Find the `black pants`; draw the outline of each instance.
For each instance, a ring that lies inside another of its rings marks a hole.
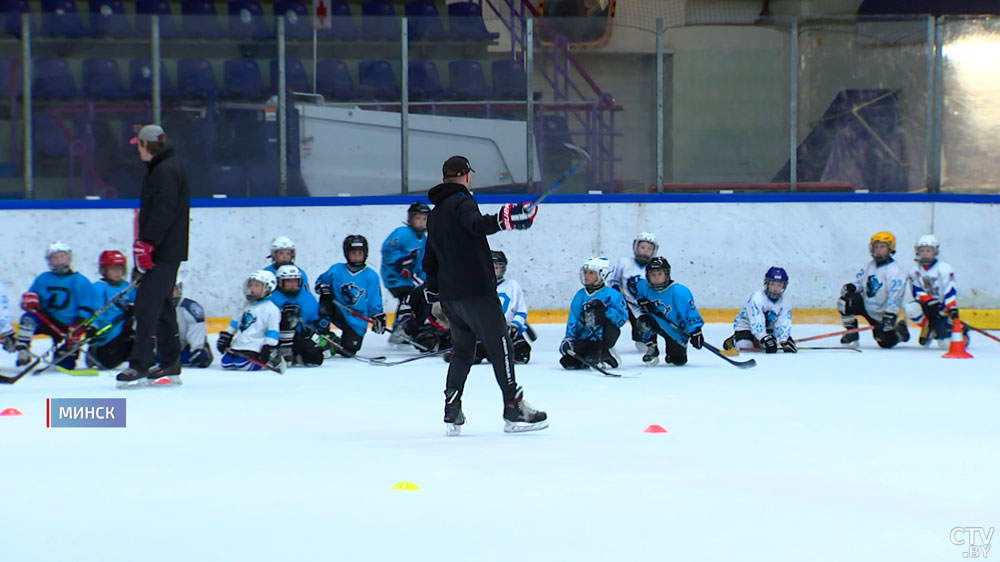
[[[646,329],[638,322],[638,318],[634,315],[631,308],[626,305],[628,317],[631,327],[631,337],[634,342],[639,342],[643,343],[656,342],[657,335],[655,331],[652,332]]]
[[[858,320],[853,316],[861,316],[872,326],[873,337],[878,345],[883,348],[891,348],[900,342],[899,336],[894,326],[887,331],[882,330],[882,322],[875,321],[868,313],[864,306],[862,296],[854,292],[849,299],[842,318],[843,324],[845,328],[852,329],[858,327]]]
[[[531,347],[524,334],[520,334],[512,340],[514,358],[515,364],[527,364],[530,360]],[[478,342],[476,348],[476,354],[474,360],[475,364],[479,364],[484,360],[490,361],[487,356],[485,347],[482,342]]]
[[[639,317],[638,321],[642,327],[646,330],[663,337],[665,346],[665,362],[680,366],[686,364],[688,360],[686,344],[680,344],[675,340],[664,330],[660,326],[656,319],[650,315],[645,314]]]
[[[170,366],[179,363],[181,347],[175,309],[171,300],[174,285],[180,262],[160,262],[151,270],[144,274],[137,290],[134,311],[136,322],[135,338],[130,358],[130,367],[135,369],[141,374],[146,373],[155,364],[154,346],[158,354],[161,365]]]
[[[330,322],[335,326],[341,329],[341,338],[340,345],[351,354],[355,354],[361,348],[363,340],[363,335],[356,333],[348,324],[343,311],[341,307],[334,303],[331,311],[329,317]]]
[[[302,364],[309,366],[318,366],[323,364],[323,350],[316,346],[310,337],[312,333],[310,329],[296,330],[291,344],[293,358],[297,361],[300,360]]]
[[[606,355],[610,355],[609,350],[614,347],[620,336],[620,329],[610,322],[606,322],[603,326],[602,335],[602,340],[584,340],[580,339],[574,340],[573,352],[592,363],[599,363],[603,361]],[[563,355],[560,359],[560,364],[567,369],[581,369],[586,366],[576,358],[569,355]]]
[[[114,369],[129,358],[133,345],[133,334],[131,317],[125,319],[125,324],[119,334],[113,339],[105,343],[98,346],[91,346],[89,352],[93,358],[105,369]]]
[[[456,300],[441,301],[442,307],[450,322],[450,334],[453,347],[453,352],[449,366],[446,385],[447,389],[463,390],[475,356],[477,339],[483,343],[486,354],[493,366],[495,377],[503,393],[505,402],[513,398],[517,386],[515,378],[513,345],[508,336],[506,321],[498,297],[493,295]]]

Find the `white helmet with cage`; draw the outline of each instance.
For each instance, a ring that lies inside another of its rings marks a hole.
[[[302,286],[303,277],[301,271],[297,266],[288,264],[277,267],[276,276],[278,288],[281,292],[286,292],[282,282],[291,279],[298,280],[298,286],[293,290],[297,294]]]
[[[925,234],[920,236],[914,246],[916,261],[922,265],[931,265],[937,257],[939,252],[939,239],[933,234]],[[929,247],[933,248],[933,257],[927,258],[921,258],[918,251],[923,247]]]
[[[270,257],[274,262],[276,250],[291,250],[291,261],[294,262],[296,255],[296,250],[295,243],[288,237],[283,235],[277,237],[271,242],[270,249]]]
[[[72,262],[72,250],[70,244],[60,241],[55,241],[48,245],[45,255],[46,260],[49,264],[50,270],[58,274],[62,274],[68,272],[70,269],[70,265]],[[51,255],[61,252],[66,253],[68,259],[66,263],[53,266],[51,262]]]
[[[644,266],[648,263],[649,259],[657,254],[659,246],[655,235],[649,232],[639,232],[634,239],[632,244],[633,254],[636,260],[639,264]],[[638,249],[641,242],[645,242],[652,245],[653,249],[648,255],[644,253],[640,254]]]
[[[244,284],[244,294],[248,302],[252,302],[268,298],[275,289],[277,285],[277,281],[275,276],[272,272],[262,269],[251,273]],[[259,296],[255,296],[251,293],[249,285],[251,281],[257,281],[264,285],[264,292]]]
[[[591,257],[585,261],[583,265],[580,269],[580,281],[588,290],[592,290],[598,288],[605,283],[611,272],[612,268],[610,261],[605,257]],[[588,270],[598,273],[598,278],[596,283],[590,284],[586,282],[585,274]]]

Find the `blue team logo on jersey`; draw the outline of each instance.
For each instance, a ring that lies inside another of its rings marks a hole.
[[[866,284],[866,293],[868,298],[874,298],[878,291],[883,287],[883,283],[874,275],[868,277]]]
[[[772,326],[776,323],[777,315],[773,310],[767,312],[764,314],[767,327],[768,326]]]
[[[240,331],[245,331],[256,322],[256,317],[248,311],[242,315],[239,326]]]
[[[340,285],[340,291],[341,297],[346,305],[353,306],[357,304],[365,294],[365,290],[352,282],[351,282]]]
[[[656,307],[657,313],[660,317],[666,318],[670,313],[673,307],[663,304],[660,300],[654,301],[654,306]]]

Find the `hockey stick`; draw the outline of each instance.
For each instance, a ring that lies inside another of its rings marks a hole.
[[[379,360],[379,358],[369,361],[369,364],[381,366],[393,366],[403,364],[422,359],[435,356],[442,355],[453,350],[450,348],[438,349],[440,350],[431,351],[400,360],[394,361]]]
[[[861,332],[871,330],[873,326],[868,326],[857,328],[844,330],[830,333],[807,337],[797,340],[798,343],[831,337]]]
[[[973,326],[962,320],[961,324],[969,329],[981,334],[995,341],[1000,342],[1000,338],[991,334],[984,330]]]
[[[535,342],[537,340],[537,336],[532,326],[526,323],[525,326],[525,333],[527,337],[531,342]]]
[[[15,383],[33,370],[44,357],[54,352],[58,344],[53,343],[52,347],[41,356],[36,356],[32,354],[33,359],[16,374],[12,376],[7,376],[0,374],[0,384],[13,384]]]
[[[379,362],[387,358],[384,356],[368,357],[359,355],[348,350],[328,336],[318,332],[314,332],[315,336],[319,338],[327,344],[332,347],[342,355],[363,362],[371,364],[379,364]]]
[[[73,348],[66,348],[58,345],[54,345],[52,352],[56,355],[40,368],[36,369],[32,376],[38,375],[55,365],[58,370],[67,374],[72,374],[70,369],[60,368],[57,364],[73,354],[78,352],[83,345],[88,344],[110,329],[113,324],[109,324],[96,331],[92,336],[82,339]],[[38,360],[42,360],[41,356]]]
[[[567,355],[568,355],[576,359],[588,367],[598,372],[607,377],[622,378],[622,374],[614,373],[603,368],[596,364],[589,361],[582,356],[571,349],[567,350]]]
[[[238,350],[229,349],[226,353],[234,357],[245,360],[255,365],[279,374],[284,374],[285,371],[274,367],[264,362],[262,362],[246,354],[242,353]]]
[[[862,352],[862,350],[857,348],[837,346],[815,347],[808,346],[804,347],[797,347],[797,350],[830,350],[845,351]],[[739,348],[738,352],[764,352],[764,350],[759,348]]]
[[[706,341],[702,341],[702,346],[714,354],[737,368],[744,369],[755,367],[756,363],[755,359],[751,359],[747,361],[736,361],[728,357],[717,348]],[[690,335],[668,319],[664,318],[665,321],[686,337],[690,338]],[[666,333],[660,333],[665,337],[669,337]],[[658,332],[661,330],[655,330]]]
[[[547,188],[532,202],[523,210],[529,216],[540,203],[559,188],[561,184],[578,172],[581,166],[578,162],[573,162],[567,170],[552,184]],[[585,158],[588,162],[592,159],[585,150],[578,146],[568,143],[563,143],[565,147],[573,151],[576,155]]]

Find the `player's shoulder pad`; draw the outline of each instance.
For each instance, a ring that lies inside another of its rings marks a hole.
[[[203,307],[197,302],[187,298],[183,298],[179,306],[191,314],[197,322],[201,322],[205,321],[205,315]]]

